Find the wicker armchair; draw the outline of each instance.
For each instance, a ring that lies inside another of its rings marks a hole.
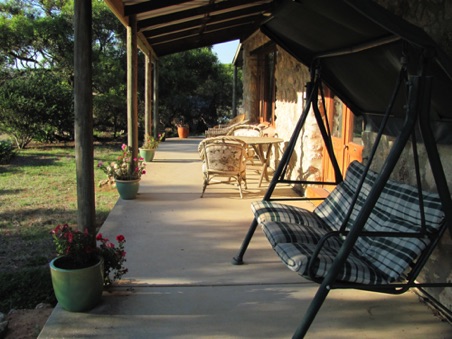
[[[228,122],[227,124],[214,126],[205,131],[205,134],[206,138],[214,137],[219,136],[226,135],[231,128],[238,125],[243,124],[248,122],[250,120],[245,120],[245,115],[243,114],[239,114]]]
[[[204,178],[203,187],[201,199],[208,185],[217,184],[236,184],[239,188],[240,197],[243,198],[242,191],[242,182],[247,189],[246,176],[246,143],[233,137],[221,136],[219,137],[209,138],[205,139],[199,144],[198,149],[200,156],[203,161],[202,170]]]
[[[261,127],[257,125],[242,124],[233,127],[228,131],[227,135],[230,136],[253,136],[258,137],[263,136],[262,128]],[[253,165],[254,165],[254,161],[256,158],[256,150],[251,146],[247,146],[246,157],[247,161],[248,161]]]

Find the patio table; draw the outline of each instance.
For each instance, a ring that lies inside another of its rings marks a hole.
[[[284,141],[283,139],[279,138],[268,137],[246,136],[235,136],[233,137],[244,141],[248,145],[250,145],[254,149],[262,164],[261,170],[261,174],[258,186],[259,187],[261,186],[264,175],[267,182],[269,181],[267,170],[272,149],[273,145],[278,144]]]

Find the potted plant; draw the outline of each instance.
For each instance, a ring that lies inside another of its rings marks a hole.
[[[128,271],[123,265],[126,260],[124,248],[125,239],[123,235],[117,235],[118,247],[100,234],[95,238],[86,231],[73,230],[68,224],[58,226],[51,232],[58,256],[50,262],[51,278],[55,295],[60,305],[66,310],[75,312],[86,311],[97,305],[101,298],[104,287],[109,286],[117,279],[121,278]],[[96,246],[96,240],[100,245]]]
[[[117,161],[112,162],[106,166],[101,160],[97,166],[107,174],[108,180],[114,179],[120,197],[125,200],[135,199],[138,192],[141,176],[146,173],[144,159],[141,157],[137,158],[133,158],[130,149],[127,145],[123,144],[122,147],[122,154],[117,159]]]
[[[182,119],[178,119],[180,120],[175,120],[174,123],[176,125],[178,133],[178,137],[181,138],[187,138],[189,135],[189,125]]]
[[[145,162],[149,162],[153,160],[155,154],[155,150],[158,148],[159,144],[163,139],[164,137],[164,132],[163,134],[159,134],[157,138],[152,137],[148,134],[145,135],[144,142],[141,148],[139,149],[140,155],[144,160]]]

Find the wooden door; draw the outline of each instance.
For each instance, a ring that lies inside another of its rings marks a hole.
[[[362,157],[363,145],[361,137],[363,128],[362,123],[363,119],[354,115],[348,107],[337,97],[333,95],[327,90],[325,93],[325,103],[327,111],[327,116],[332,136],[332,141],[334,153],[337,159],[339,167],[344,175],[349,164],[354,160],[362,161]],[[324,181],[335,181],[334,171],[328,154],[324,147],[323,176]]]
[[[276,91],[275,82],[276,49],[274,44],[271,44],[260,49],[256,53],[258,57],[258,102],[259,106],[258,110],[259,114],[259,122],[264,123],[266,122],[274,126],[275,116],[274,118],[275,102],[275,95]]]

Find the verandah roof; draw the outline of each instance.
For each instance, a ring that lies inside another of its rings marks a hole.
[[[440,142],[452,143],[452,111],[449,107],[449,92],[452,87],[452,67],[450,61],[423,30],[393,15],[370,0],[254,0],[174,0],[166,1],[144,0],[105,0],[122,22],[126,24],[129,16],[135,15],[140,38],[149,44],[156,55],[160,56],[237,39],[243,41],[259,28],[297,59],[309,67],[320,64],[322,77],[330,88],[350,107],[355,114],[368,113],[371,125],[376,123],[385,110],[401,65],[403,55],[410,55],[406,61],[411,74],[418,73],[420,58],[412,56],[427,52],[435,58],[427,71],[435,78],[432,91],[431,110],[436,139]],[[388,129],[389,133],[397,134],[398,124],[397,118],[404,116],[405,93],[401,93],[395,104],[392,121]]]
[[[166,1],[146,0],[104,0],[124,24],[128,21],[128,17],[132,15],[136,16],[138,32],[141,36],[152,48],[156,54],[160,56],[234,40],[244,40],[259,28],[263,21],[267,19],[270,14],[274,0],[230,0],[226,1],[196,0],[189,1],[185,0],[170,0]]]

